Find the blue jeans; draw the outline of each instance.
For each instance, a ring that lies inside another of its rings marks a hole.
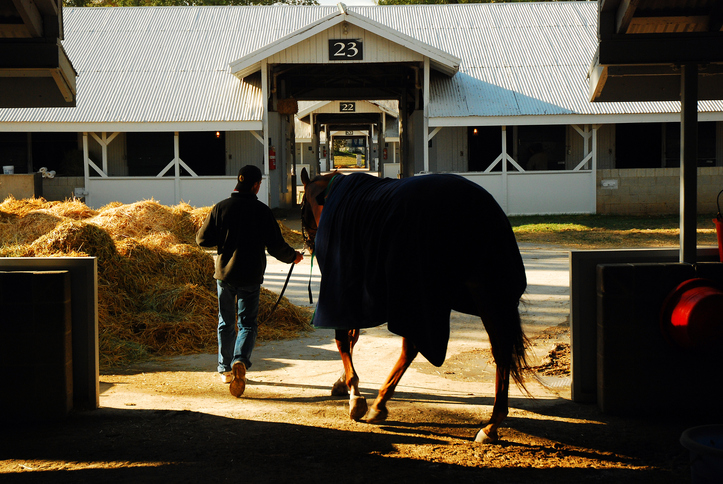
[[[232,364],[237,361],[243,362],[247,369],[251,367],[250,357],[254,347],[258,331],[258,324],[257,319],[259,307],[260,284],[239,287],[217,280],[217,286],[219,313],[218,333],[218,373],[231,371]],[[235,324],[239,327],[236,335]]]

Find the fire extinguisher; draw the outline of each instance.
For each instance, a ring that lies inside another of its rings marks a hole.
[[[383,151],[383,159],[386,160],[387,160],[388,155],[388,151],[387,148],[384,148]]]
[[[322,158],[326,158],[326,147],[323,147],[322,156]]]
[[[274,146],[270,146],[269,151],[269,169],[271,170],[275,170],[276,168],[276,154]]]

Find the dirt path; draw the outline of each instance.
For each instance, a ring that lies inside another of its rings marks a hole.
[[[570,401],[569,374],[551,371],[529,380],[530,399],[514,387],[511,392],[510,414],[500,431],[502,442],[488,446],[472,442],[481,422],[489,417],[494,395],[493,367],[486,335],[475,318],[455,313],[447,361],[437,369],[420,357],[411,365],[390,405],[390,420],[378,426],[349,420],[347,399],[330,397],[330,386],[342,370],[331,332],[317,331],[291,341],[265,343],[256,349],[245,395],[239,399],[232,397],[215,373],[215,355],[170,358],[134,366],[121,371],[101,375],[101,410],[74,413],[66,422],[47,425],[4,425],[0,447],[0,477],[3,482],[289,482],[556,482],[635,482],[676,483],[689,481],[688,454],[677,442],[686,422],[621,419],[600,414],[595,405],[580,405]],[[530,285],[523,315],[526,331],[533,341],[532,358],[542,366],[550,352],[569,343],[566,253],[538,251],[525,256]],[[355,365],[361,376],[363,393],[370,403],[399,354],[401,340],[382,327],[364,331],[355,352]],[[308,271],[292,291],[292,297],[305,297]],[[563,350],[557,368],[565,365]]]

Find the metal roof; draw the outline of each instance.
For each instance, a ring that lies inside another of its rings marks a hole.
[[[186,123],[197,128],[199,122],[231,127],[251,123],[260,126],[262,111],[260,80],[258,75],[240,81],[231,73],[229,64],[339,11],[333,6],[211,7],[160,7],[64,8],[65,35],[63,44],[78,73],[77,108],[0,109],[0,130],[14,129],[6,123],[21,123],[25,126],[52,123],[71,123],[86,130],[98,123],[115,126],[144,125]],[[430,125],[443,125],[445,120],[460,123],[497,122],[492,118],[524,117],[523,125],[535,117],[561,123],[579,116],[679,113],[679,102],[633,103],[589,103],[586,73],[596,49],[597,2],[562,2],[346,7],[350,11],[461,59],[459,72],[451,78],[433,74],[430,92]],[[700,102],[699,110],[723,119],[723,103],[716,101]]]

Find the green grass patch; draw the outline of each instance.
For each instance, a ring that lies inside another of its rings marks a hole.
[[[660,247],[679,246],[679,219],[678,215],[652,216],[580,215],[552,215],[548,216],[512,216],[510,220],[518,242],[540,244],[555,245],[578,249],[648,247]],[[716,246],[717,242],[712,214],[704,214],[697,217],[697,245],[702,246]]]

